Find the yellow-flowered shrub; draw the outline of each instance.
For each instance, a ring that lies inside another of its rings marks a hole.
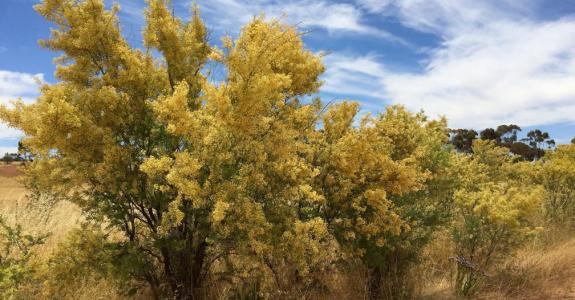
[[[454,224],[452,229],[455,246],[455,256],[451,258],[457,263],[456,288],[459,293],[467,296],[476,292],[484,277],[489,275],[491,268],[512,252],[537,230],[533,221],[534,217],[538,214],[541,202],[544,196],[544,191],[542,187],[531,183],[528,177],[522,175],[518,171],[523,169],[517,165],[530,163],[513,163],[513,158],[509,154],[507,149],[498,147],[492,142],[486,141],[476,141],[473,146],[473,155],[461,154],[456,154],[454,171],[458,173],[460,180],[454,196],[455,200]]]
[[[172,15],[168,0],[148,0],[143,36],[145,49],[132,48],[122,35],[117,16],[118,4],[107,10],[103,0],[43,0],[35,9],[55,26],[51,36],[40,44],[61,54],[56,67],[57,84],[43,84],[40,97],[30,106],[16,100],[12,107],[0,106],[0,119],[26,133],[23,142],[35,158],[26,168],[25,183],[35,194],[48,194],[55,200],[66,199],[80,206],[88,220],[124,235],[111,241],[106,236],[92,235],[102,248],[111,249],[105,274],[118,272],[135,287],[146,284],[154,297],[185,299],[217,296],[213,285],[238,297],[290,297],[317,288],[320,276],[356,259],[369,268],[372,279],[368,287],[373,298],[384,297],[383,290],[404,290],[397,282],[384,289],[389,275],[417,261],[420,252],[437,226],[443,224],[451,212],[452,198],[446,120],[429,121],[422,113],[412,113],[397,105],[378,115],[358,119],[359,105],[347,101],[324,109],[319,99],[311,98],[321,87],[322,56],[305,48],[300,34],[294,27],[258,16],[242,28],[238,38],[224,37],[220,49],[210,45],[197,8],[188,23]],[[210,77],[213,64],[220,70],[220,78]],[[62,270],[74,267],[64,263]]]
[[[575,228],[575,144],[568,145],[559,145],[555,151],[548,154],[539,165],[537,174],[536,181],[543,185],[546,191],[546,195],[544,205],[544,213],[548,221],[553,224],[564,228],[568,227]]]
[[[343,248],[362,260],[370,272],[369,293],[374,297],[408,297],[409,288],[404,285],[406,272],[412,263],[417,262],[422,249],[431,239],[431,235],[439,225],[445,224],[449,217],[452,203],[451,180],[448,176],[449,152],[445,145],[447,135],[445,120],[430,121],[422,113],[414,114],[399,106],[391,106],[381,115],[364,117],[357,127],[352,125],[358,109],[357,104],[344,102],[329,109],[322,119],[323,130],[317,133],[311,141],[315,149],[312,160],[317,166],[319,173],[315,180],[315,185],[325,200],[322,215]]]

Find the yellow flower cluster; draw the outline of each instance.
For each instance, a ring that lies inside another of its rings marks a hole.
[[[529,176],[520,176],[519,170],[523,175],[530,162],[516,163],[507,149],[497,147],[493,141],[478,140],[473,143],[473,155],[459,154],[454,154],[454,175],[459,178],[454,197],[455,203],[455,217],[452,231],[455,244],[455,249],[458,259],[470,262],[473,268],[459,264],[456,282],[457,290],[461,293],[466,295],[472,293],[487,271],[505,255],[520,245],[530,236],[539,230],[534,221],[545,195],[545,191],[541,185],[533,184]]]

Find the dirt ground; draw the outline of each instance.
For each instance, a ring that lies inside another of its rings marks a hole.
[[[18,176],[22,173],[19,169],[20,165],[14,164],[10,164],[8,165],[0,165],[0,177],[13,178]]]

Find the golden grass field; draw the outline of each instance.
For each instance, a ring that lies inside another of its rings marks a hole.
[[[562,237],[561,240],[547,246],[542,246],[540,241],[527,245],[504,263],[498,266],[499,271],[494,274],[490,274],[483,291],[474,298],[479,299],[524,299],[535,300],[558,299],[575,299],[575,239]],[[441,244],[435,244],[427,254],[431,257],[440,257],[437,261],[427,262],[436,267],[437,273],[419,275],[433,279],[423,288],[423,294],[426,295],[425,299],[458,299],[451,294],[450,275],[445,265],[449,260],[445,258],[450,255]],[[429,270],[431,266],[427,265],[422,268]]]
[[[75,204],[62,202],[56,204],[50,209],[43,209],[30,205],[27,196],[27,191],[18,181],[17,175],[21,173],[18,165],[0,165],[0,213],[10,225],[20,224],[26,233],[50,234],[45,243],[37,249],[35,258],[40,262],[47,260],[59,244],[64,241],[68,233],[75,228],[79,228],[81,217],[80,209]],[[92,280],[84,284],[75,287],[74,295],[67,299],[83,299],[87,300],[100,299],[122,299],[112,287],[110,283],[101,280],[97,281]]]
[[[56,245],[58,241],[65,237],[67,233],[77,225],[80,218],[80,209],[71,203],[56,203],[51,211],[31,206],[26,196],[27,190],[18,182],[17,177],[20,173],[18,164],[0,166],[0,215],[3,215],[10,225],[20,224],[25,231],[37,233],[51,233],[44,247],[50,248]]]
[[[477,299],[575,299],[575,239],[559,235],[551,242],[535,241],[525,247],[503,264],[499,266],[500,272],[492,275],[484,292],[479,295]],[[16,180],[19,174],[18,165],[0,165],[0,214],[11,224],[20,224],[25,231],[37,233],[50,233],[48,240],[38,251],[38,260],[47,259],[52,251],[66,236],[70,230],[79,226],[81,216],[79,208],[70,203],[57,203],[48,214],[40,209],[30,206],[26,196],[28,191]],[[448,238],[438,238],[429,248],[426,254],[425,269],[434,271],[419,274],[420,282],[428,282],[420,288],[425,299],[456,299],[451,292],[448,256],[449,252]],[[99,281],[83,287],[76,293],[74,299],[109,299],[120,298],[106,282]],[[145,298],[141,295],[137,298]]]

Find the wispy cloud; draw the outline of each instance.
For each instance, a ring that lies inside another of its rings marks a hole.
[[[43,82],[44,78],[43,74],[34,74],[15,72],[3,70],[0,70],[0,104],[8,104],[10,100],[14,100],[19,98],[28,103],[33,102],[39,91],[39,86],[38,82]],[[0,122],[0,139],[20,137],[22,133],[12,128],[7,127],[5,124]]]
[[[431,32],[446,37],[458,34],[463,31],[477,29],[499,20],[503,19],[526,20],[531,16],[537,0],[525,0],[520,2],[513,0],[461,0],[457,1],[447,0],[356,0],[358,6],[372,13],[376,13],[396,18],[406,26],[422,31]]]
[[[447,114],[454,126],[493,126],[499,123],[517,123],[525,126],[563,122],[575,122],[575,115],[572,110],[573,102],[575,98],[575,41],[569,37],[575,35],[575,22],[568,20],[563,20],[544,24],[501,22],[480,30],[456,36],[446,41],[443,47],[434,52],[424,73],[420,74],[391,74],[382,78],[388,94],[393,100],[407,105],[413,108],[424,108],[431,114]]]
[[[132,1],[126,0],[114,1],[106,0],[107,4],[110,5],[117,2],[120,6],[120,15],[125,18],[125,20],[133,24],[140,26],[144,24],[144,10],[146,6],[144,1]]]
[[[478,128],[506,123],[516,123],[523,126],[552,124],[563,122],[575,122],[575,39],[575,20],[568,18],[552,21],[538,21],[531,17],[530,12],[513,6],[513,2],[420,0],[388,1],[383,2],[364,0],[359,4],[372,13],[393,14],[406,26],[422,31],[431,32],[441,37],[443,41],[440,47],[431,50],[422,73],[393,72],[386,64],[372,55],[358,56],[337,55],[331,60],[325,60],[336,73],[326,75],[326,90],[335,92],[349,90],[360,96],[374,96],[386,101],[401,103],[414,110],[424,109],[430,115],[447,115],[452,127],[474,127]]]
[[[348,95],[381,99],[384,95],[382,79],[387,73],[385,66],[378,61],[376,55],[355,56],[350,54],[334,53],[324,57],[324,62],[327,66],[327,70],[323,77],[324,83],[321,91],[333,94]]]
[[[190,9],[193,3],[199,4],[204,18],[208,27],[220,33],[237,34],[240,28],[254,17],[262,14],[270,18],[282,18],[291,24],[307,29],[324,29],[331,35],[344,34],[359,34],[387,40],[393,42],[407,45],[408,43],[402,39],[381,28],[370,26],[364,23],[364,11],[356,5],[345,3],[339,3],[326,0],[291,0],[287,1],[277,0],[201,0],[197,1],[181,0],[174,0],[173,5],[175,14],[184,17],[189,16]],[[143,26],[145,3],[128,0],[118,0],[121,7],[120,16],[132,26]],[[113,0],[106,0],[111,4]],[[127,28],[132,32],[132,28]]]
[[[402,39],[381,28],[370,26],[363,22],[363,12],[358,6],[347,3],[342,3],[320,0],[298,0],[284,1],[262,0],[251,1],[229,0],[198,1],[207,20],[210,25],[221,31],[233,33],[252,18],[263,13],[269,17],[286,17],[288,22],[304,28],[319,28],[325,30],[330,34],[359,34],[366,35],[401,43],[405,43]]]

